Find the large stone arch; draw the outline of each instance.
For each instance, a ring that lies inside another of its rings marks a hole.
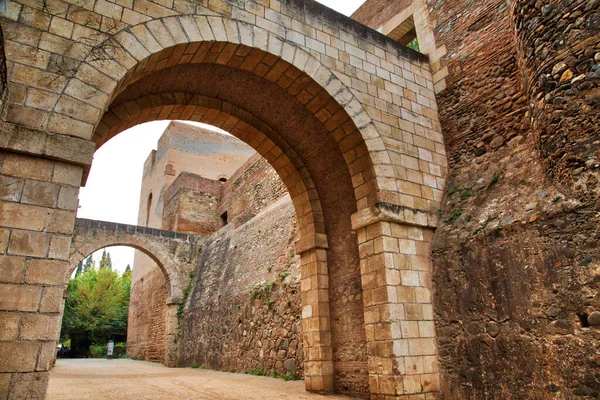
[[[343,92],[342,84],[308,53],[295,57],[296,48],[291,53],[294,58],[303,59],[319,82],[273,53],[272,44],[278,39],[267,31],[254,28],[252,37],[264,37],[271,45],[271,52],[235,43],[236,34],[231,37],[233,42],[190,42],[186,34],[179,36],[182,42],[166,43],[136,63],[122,76],[117,75],[118,83],[109,99],[110,103],[93,138],[100,144],[119,131],[105,128],[122,117],[144,122],[158,118],[151,112],[152,96],[172,97],[177,100],[191,99],[176,106],[195,104],[207,106],[206,114],[185,115],[186,119],[209,122],[213,114],[234,124],[232,133],[251,145],[269,161],[287,186],[296,210],[300,240],[297,250],[301,257],[302,266],[305,342],[307,356],[306,383],[308,390],[334,390],[334,365],[343,371],[343,364],[356,361],[343,354],[353,348],[365,365],[352,373],[359,374],[366,369],[366,351],[362,318],[362,305],[358,299],[354,301],[354,310],[350,311],[336,303],[330,308],[329,287],[341,292],[348,281],[360,279],[357,241],[352,237],[351,215],[357,211],[355,193],[361,193],[366,204],[376,191],[365,190],[365,186],[372,186],[374,174],[370,161],[370,154],[350,116],[321,86],[331,84]],[[119,43],[124,47],[117,51],[107,43],[100,53],[110,53],[110,58],[132,57],[131,40],[149,40],[142,33],[182,23],[171,18],[132,28],[132,33],[120,32],[111,43]],[[273,118],[268,123],[263,121],[279,103],[289,107],[294,102],[294,107],[289,116],[293,121]],[[219,24],[228,25],[224,32],[238,29],[237,22],[219,18],[207,17],[212,32],[217,35]],[[194,57],[181,65],[170,61],[174,54],[185,51],[189,46],[195,50]],[[330,314],[337,315],[340,321],[348,314],[356,315],[353,322],[345,321],[343,328],[331,327]],[[264,89],[277,99],[264,108],[252,106],[268,100],[259,92]],[[352,161],[356,173],[362,177],[354,187],[346,158]],[[253,92],[258,99],[243,101],[244,93],[234,91],[241,86]],[[349,95],[346,106],[357,109],[356,114],[365,113],[360,104]],[[220,90],[236,79],[240,80],[230,94]],[[184,75],[191,78],[177,85],[162,86],[163,82],[183,79]],[[202,82],[193,81],[194,76],[207,76]],[[328,239],[330,235],[338,242],[330,247]],[[362,384],[363,388],[367,386],[367,375],[362,375]],[[346,149],[347,155],[342,154],[338,140]],[[284,76],[288,79],[287,87],[281,82]],[[296,131],[305,138],[294,138]],[[302,127],[312,119],[309,128]],[[235,54],[242,54],[233,62]],[[349,329],[352,335],[343,332]]]
[[[63,134],[73,134],[94,140],[99,146],[110,137],[99,139],[98,135],[107,134],[102,130],[101,119],[107,117],[103,113],[128,86],[157,71],[183,64],[212,64],[232,66],[261,76],[287,90],[310,108],[338,143],[348,167],[353,173],[356,198],[360,209],[372,207],[380,200],[378,191],[387,186],[377,181],[384,181],[387,174],[374,174],[372,154],[383,160],[391,160],[386,147],[369,115],[353,93],[336,75],[309,52],[278,34],[248,23],[218,16],[195,15],[171,17],[151,21],[122,30],[93,48],[79,68],[79,73],[68,82],[49,116],[48,131]]]
[[[72,116],[103,117],[95,126],[93,140],[99,145],[120,131],[107,128],[121,118],[145,122],[162,117],[150,113],[153,97],[173,96],[179,106],[197,103],[206,106],[208,115],[183,115],[187,119],[208,122],[215,113],[233,123],[232,133],[251,145],[269,161],[287,186],[296,210],[300,240],[297,251],[302,257],[302,278],[305,283],[303,296],[306,360],[306,385],[309,390],[334,391],[334,368],[344,375],[352,375],[358,391],[367,389],[366,346],[361,300],[352,294],[353,302],[349,304],[343,299],[330,303],[329,289],[340,292],[360,292],[359,288],[347,288],[360,278],[358,244],[352,232],[351,217],[358,209],[377,202],[376,177],[371,160],[372,151],[378,147],[384,157],[387,151],[376,134],[370,141],[373,148],[369,149],[355,123],[360,122],[366,132],[376,133],[375,127],[362,106],[347,87],[312,55],[267,30],[225,18],[209,16],[196,16],[192,18],[171,17],[138,25],[114,35],[93,50],[83,63],[111,74],[116,86],[105,96],[90,96],[89,87],[101,90],[96,79],[72,79],[56,104],[50,117],[69,110],[69,101],[86,98],[89,102],[79,102]],[[272,116],[284,111],[291,107],[291,112],[279,119]],[[330,246],[329,236],[336,242]],[[106,109],[102,116],[97,112]]]
[[[309,391],[351,390],[387,398],[437,392],[436,352],[430,301],[429,247],[445,180],[445,153],[437,116],[431,76],[426,58],[310,0],[286,0],[265,5],[249,0],[232,3],[215,0],[204,6],[185,0],[168,7],[151,2],[109,6],[93,0],[87,9],[74,10],[101,19],[96,27],[85,26],[67,9],[64,16],[78,26],[72,31],[35,25],[27,16],[35,5],[15,3],[3,21],[11,35],[9,86],[10,97],[5,109],[3,149],[71,167],[69,179],[60,177],[60,184],[76,186],[79,168],[89,166],[92,152],[105,133],[101,120],[108,113],[127,110],[121,120],[155,109],[126,110],[140,98],[181,93],[190,98],[208,97],[224,103],[208,107],[214,113],[227,103],[237,109],[221,113],[222,118],[242,124],[257,117],[257,145],[281,162],[280,176],[297,175],[295,207],[305,216],[301,242],[304,349],[309,356],[305,369]],[[174,70],[183,78],[193,70],[221,79],[236,70],[236,82],[263,82],[267,91],[259,92],[269,109],[259,109],[260,102],[231,98],[237,88],[228,93],[190,90],[196,85],[165,88]],[[38,44],[24,43],[42,55],[34,66],[23,57],[20,39],[38,34],[30,29],[44,32]],[[64,211],[60,205],[39,204],[52,215],[74,214],[74,207]],[[352,381],[343,363],[361,371],[353,389],[340,386]],[[413,356],[431,364],[427,370],[406,370]],[[33,225],[32,231],[55,234],[56,224]],[[52,17],[63,12],[51,3],[37,11]],[[282,118],[281,105],[293,105],[295,118]],[[193,105],[179,99],[161,110]],[[53,251],[34,255],[45,259],[64,256]],[[70,241],[68,228],[60,226],[63,244]],[[23,229],[24,223],[1,223],[10,229]],[[343,328],[351,326],[351,334],[337,335]],[[3,170],[3,175],[22,176],[13,170]],[[162,90],[151,91],[153,82]]]

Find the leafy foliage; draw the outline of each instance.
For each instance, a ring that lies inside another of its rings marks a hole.
[[[69,281],[68,288],[69,296],[65,304],[64,316],[62,321],[61,340],[71,340],[72,348],[76,353],[87,354],[92,344],[103,345],[113,336],[126,336],[129,300],[131,284],[131,272],[127,271],[121,276],[110,266],[110,256],[103,257],[105,262],[103,267],[97,269],[93,262],[85,261],[81,272]]]
[[[107,355],[107,344],[102,344],[104,345],[99,344],[97,345],[95,344],[90,346],[89,351],[90,356],[94,358],[105,358]],[[113,351],[113,358],[121,358],[126,357],[126,343],[115,343]]]
[[[104,249],[99,264],[99,268],[102,269],[107,269],[112,270],[112,263],[110,255],[111,254],[106,252],[106,249]]]
[[[285,381],[290,381],[297,380],[300,378],[296,375],[295,371],[291,371],[282,375],[281,378]]]
[[[419,51],[420,51],[420,48],[419,43],[417,38],[416,38],[411,41],[411,42],[407,44],[407,48],[408,47],[414,50]]]
[[[82,272],[86,272],[87,271],[94,265],[92,256],[90,256],[84,260],[83,264],[83,268]]]

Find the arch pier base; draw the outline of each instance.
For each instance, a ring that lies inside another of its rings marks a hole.
[[[434,227],[407,222],[405,217],[359,212],[353,216],[353,227],[358,237],[361,261],[360,265],[362,284],[368,358],[370,391],[372,399],[403,399],[412,394],[427,394],[427,399],[438,398],[440,385],[437,350],[432,306],[431,279],[432,264],[429,256],[434,232]]]
[[[9,132],[0,127],[0,141],[7,140],[6,147],[10,146],[20,153],[0,151],[0,244],[0,330],[0,398],[18,398],[41,399],[45,397],[50,368],[55,356],[57,339],[60,331],[65,288],[69,278],[70,265],[68,261],[77,205],[77,195],[84,171],[81,160],[82,148],[70,147],[65,144],[78,140],[65,138],[62,149],[54,146],[58,138],[19,129],[22,134],[11,137]],[[53,159],[31,156],[23,153],[42,152],[41,148],[47,153],[54,153]]]
[[[173,368],[177,366],[178,357],[179,353],[178,348],[179,331],[178,310],[181,303],[176,303],[168,302],[166,311],[165,338],[165,355],[164,364],[168,367]]]
[[[333,357],[331,336],[329,298],[329,282],[326,246],[320,248],[316,247],[309,249],[298,249],[301,259],[301,293],[303,306],[302,311],[302,328],[305,363],[305,386],[307,391],[329,393],[334,392],[333,365]]]

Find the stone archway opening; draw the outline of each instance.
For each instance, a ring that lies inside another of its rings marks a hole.
[[[436,348],[432,329],[427,256],[430,237],[424,234],[438,222],[434,214],[444,183],[444,152],[436,116],[431,81],[425,58],[312,2],[276,2],[267,7],[247,10],[215,0],[212,11],[198,5],[183,11],[180,6],[140,9],[138,2],[114,16],[123,29],[89,33],[93,47],[76,46],[48,51],[59,56],[74,56],[78,62],[72,73],[47,69],[39,76],[14,53],[11,59],[10,89],[25,89],[26,100],[12,95],[6,107],[6,124],[1,126],[11,140],[1,145],[19,156],[7,156],[1,171],[5,176],[25,176],[26,171],[15,172],[11,164],[41,162],[71,173],[49,169],[51,175],[26,175],[33,181],[50,181],[77,187],[82,170],[89,165],[93,148],[118,132],[110,129],[133,115],[131,122],[162,119],[162,114],[150,114],[157,105],[165,115],[189,106],[202,106],[199,118],[181,114],[180,119],[214,121],[217,126],[229,123],[274,166],[290,191],[300,226],[300,241],[296,252],[301,255],[304,351],[308,355],[306,388],[313,391],[343,391],[390,397],[437,392]],[[65,210],[61,205],[41,203],[32,208],[17,199],[7,203],[7,210],[45,211],[46,215],[73,218],[62,226],[27,223],[16,217],[2,222],[21,243],[11,240],[11,250],[42,259],[44,265],[53,263],[46,239],[60,237],[62,248],[69,245],[74,212],[72,205]],[[11,286],[4,309],[22,312],[48,310],[34,300],[13,305],[13,292],[47,292],[38,281],[24,288]],[[44,364],[41,356],[29,356],[26,368],[11,360],[10,379],[22,379],[21,371],[38,371],[31,365]],[[430,369],[405,371],[410,357],[431,357]],[[47,102],[31,104],[32,91],[40,86],[57,95]],[[41,333],[31,347],[51,349],[51,342]],[[421,297],[403,296],[402,288],[423,288]],[[25,142],[21,128],[46,144],[38,149],[37,141]],[[31,249],[16,248],[29,239],[39,239]],[[13,32],[31,21],[7,22]],[[410,337],[404,336],[404,326],[416,328]],[[47,378],[46,366],[38,376]]]
[[[113,327],[108,334],[117,346],[127,346],[113,350],[116,357],[126,356],[130,358],[162,363],[169,366],[167,354],[172,337],[166,329],[169,323],[167,309],[172,306],[170,294],[171,290],[169,274],[159,259],[143,246],[119,245],[119,243],[100,248],[85,256],[78,262],[81,256],[80,252],[90,248],[81,242],[93,243],[97,236],[91,237],[81,225],[82,220],[78,220],[78,236],[73,237],[75,242],[70,261],[72,268],[70,278],[75,286],[71,287],[71,280],[65,299],[65,315],[68,311],[67,303],[73,295],[77,297],[70,310],[72,319],[82,311],[83,326],[91,324],[93,316],[83,311],[90,308],[80,303],[83,298],[92,303],[92,307],[97,308],[96,314],[110,318],[109,325]],[[154,296],[143,298],[140,292],[141,284],[136,287],[131,286],[133,272],[129,263],[125,269],[118,257],[123,248],[137,249],[155,260],[152,269],[156,271],[148,282],[141,282],[154,287]],[[106,346],[109,336],[98,342],[97,335],[92,335],[90,330],[84,338],[78,330],[71,331],[67,325],[67,332],[62,332],[65,328],[63,314],[63,326],[61,330],[61,340],[70,339],[72,348],[64,355],[68,358],[95,357],[106,357],[106,352],[98,354],[98,346]],[[75,334],[77,341],[97,346],[95,352],[89,347],[90,353],[74,352],[73,345],[74,338],[70,334]],[[102,297],[110,294],[112,307],[107,308]],[[148,340],[141,340],[139,331],[144,331]],[[77,287],[83,283],[85,287],[81,293]],[[135,305],[133,314],[131,304]],[[88,268],[93,268],[91,275]],[[120,311],[115,314],[115,308]],[[78,311],[81,306],[83,310]]]
[[[303,276],[303,289],[298,288],[294,291],[300,301],[309,301],[311,288],[322,284],[326,289],[330,284],[330,280],[326,273],[329,247],[318,195],[306,169],[297,158],[294,162],[302,167],[301,173],[296,172],[281,149],[277,147],[263,131],[285,143],[272,129],[255,118],[251,118],[253,124],[259,126],[260,130],[240,118],[249,118],[229,103],[212,99],[208,102],[206,97],[175,94],[160,95],[162,102],[154,103],[154,107],[143,110],[115,126],[111,135],[136,123],[147,122],[152,118],[182,119],[182,110],[190,121],[209,123],[221,128],[228,128],[232,134],[252,145],[277,172],[292,197],[299,226],[299,243],[291,252],[303,259],[303,273],[319,273],[324,276],[312,278]],[[338,343],[340,354],[337,360],[338,373],[349,382],[335,389],[347,393],[361,394],[367,391],[366,361],[360,279],[357,249],[351,250],[358,243],[350,228],[350,216],[355,208],[347,205],[338,214],[345,214],[347,219],[345,226],[346,240],[338,242],[336,251],[338,268],[336,276],[345,280],[337,282],[340,287],[335,303],[339,304],[351,302],[351,307],[345,306],[334,313],[338,323],[335,327],[339,335]],[[331,337],[321,339],[316,336],[324,333],[317,327],[312,327],[305,321],[312,318],[325,326],[330,327],[329,312],[317,298],[317,305],[309,311],[303,307],[305,322],[301,329],[312,330],[310,343],[331,343]],[[310,369],[310,363],[305,362],[304,374],[313,372],[321,374],[322,368]],[[190,98],[189,105],[176,105],[177,98]],[[114,114],[111,107],[103,121],[109,120]],[[226,210],[220,216],[222,226],[228,225],[224,221]],[[354,280],[348,273],[350,268],[355,268]],[[191,366],[197,363],[189,358],[183,357]],[[310,191],[305,190],[305,180],[312,186]],[[312,295],[327,296],[322,290]],[[278,276],[270,279],[280,285]],[[303,344],[306,357],[307,342]],[[139,119],[143,112],[146,120]],[[325,371],[332,371],[331,367],[326,367]],[[263,282],[262,287],[272,282]],[[309,383],[311,377],[305,375]]]
[[[173,339],[176,334],[175,327],[177,323],[177,310],[182,302],[178,286],[180,274],[170,265],[173,261],[159,253],[168,250],[148,239],[146,244],[140,233],[126,234],[120,233],[125,225],[112,224],[99,221],[83,220],[77,220],[69,262],[71,267],[70,276],[72,277],[78,265],[100,250],[118,246],[131,248],[139,251],[148,256],[154,263],[151,270],[156,272],[149,275],[149,279],[143,280],[136,286],[130,286],[129,301],[129,311],[127,321],[126,341],[127,345],[127,357],[162,363],[168,366],[175,366],[175,358],[173,344]],[[141,296],[142,285],[148,285],[152,287],[154,296]],[[133,271],[130,270],[129,278],[130,284]],[[118,275],[123,275],[125,271],[117,271]],[[103,268],[100,264],[95,268]]]
[[[351,217],[358,209],[375,203],[375,175],[366,144],[356,124],[364,113],[349,91],[325,68],[316,63],[308,53],[292,48],[287,62],[283,57],[284,44],[276,56],[267,51],[240,43],[208,41],[187,43],[163,48],[132,64],[109,97],[109,102],[92,138],[98,146],[126,128],[145,122],[163,119],[177,119],[206,123],[226,130],[252,147],[272,165],[290,193],[298,221],[300,239],[296,251],[301,256],[303,288],[304,344],[307,357],[305,372],[307,389],[317,391],[337,391],[360,394],[369,392],[364,313],[357,237],[352,229]],[[292,61],[302,65],[306,72],[293,65]],[[271,43],[277,45],[277,39],[268,36]],[[124,55],[115,53],[115,60]]]

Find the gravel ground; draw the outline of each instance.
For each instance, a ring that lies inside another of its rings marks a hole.
[[[338,395],[324,396],[305,392],[303,381],[286,382],[280,379],[186,368],[168,368],[160,364],[123,359],[108,360],[102,359],[59,359],[55,367],[51,372],[48,391],[48,400],[59,400],[83,399],[90,400],[152,399],[179,400],[189,399],[200,400],[268,400],[272,399],[291,400],[347,400],[351,398]]]

